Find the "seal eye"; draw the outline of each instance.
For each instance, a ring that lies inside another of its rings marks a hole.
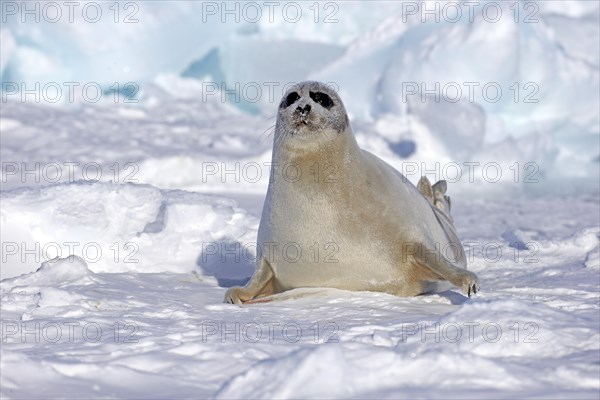
[[[311,99],[322,106],[323,107],[327,109],[329,109],[333,106],[333,102],[331,98],[326,94],[322,92],[309,92]]]
[[[286,108],[295,103],[300,97],[297,92],[291,92],[286,98],[282,105],[283,108]]]

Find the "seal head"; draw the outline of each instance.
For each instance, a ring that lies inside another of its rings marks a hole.
[[[337,135],[343,133],[349,125],[347,114],[341,99],[333,88],[323,83],[312,81],[307,81],[295,85],[289,88],[284,95],[278,107],[278,116],[275,131],[275,147],[283,141],[290,145],[300,147],[306,147],[315,148],[332,139]]]

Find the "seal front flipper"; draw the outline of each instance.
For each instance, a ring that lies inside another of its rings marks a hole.
[[[456,266],[449,261],[441,254],[439,250],[427,248],[424,244],[414,255],[415,258],[422,267],[430,270],[461,289],[469,298],[472,294],[476,294],[480,289],[479,279],[475,274],[465,269]]]
[[[275,292],[275,276],[269,262],[263,257],[261,259],[257,269],[247,284],[243,287],[236,286],[228,289],[225,295],[224,302],[232,304],[241,304],[256,299],[256,298],[270,295]]]

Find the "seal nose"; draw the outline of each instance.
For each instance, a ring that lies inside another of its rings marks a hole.
[[[307,117],[311,110],[311,108],[310,104],[306,104],[304,107],[298,106],[295,111],[299,113],[301,117]]]

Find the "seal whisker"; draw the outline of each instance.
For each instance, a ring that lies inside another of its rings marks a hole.
[[[270,138],[270,137],[275,131],[276,124],[273,124],[264,130],[261,134],[259,138],[261,144],[263,143]]]

